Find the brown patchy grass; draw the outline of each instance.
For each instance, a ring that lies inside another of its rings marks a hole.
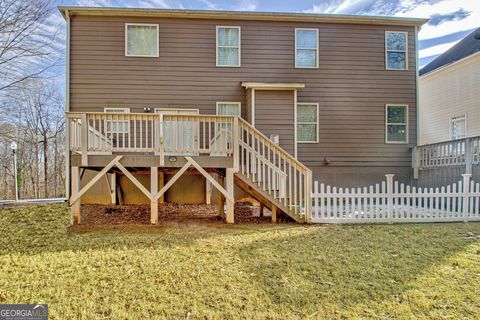
[[[364,225],[349,226],[255,225],[209,225],[195,224],[162,227],[142,225],[88,226],[68,230],[68,214],[65,205],[50,205],[0,209],[0,303],[49,303],[50,319],[323,319],[394,319],[446,319],[476,319],[480,313],[480,224]]]

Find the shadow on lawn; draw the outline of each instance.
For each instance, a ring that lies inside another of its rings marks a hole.
[[[377,303],[397,297],[411,286],[411,281],[428,269],[440,263],[472,243],[464,239],[463,234],[473,230],[478,234],[480,230],[480,224],[424,224],[422,225],[383,225],[329,226],[325,228],[312,228],[300,236],[279,238],[255,243],[241,248],[239,254],[243,263],[255,277],[253,277],[264,291],[267,298],[274,308],[286,308],[302,317],[326,313],[332,315],[346,312],[363,303],[367,304],[373,301]]]
[[[134,249],[151,248],[157,246],[169,247],[178,246],[193,246],[198,240],[220,237],[226,234],[234,236],[265,232],[275,229],[293,228],[297,225],[286,225],[274,226],[266,224],[262,225],[230,225],[219,223],[189,223],[188,225],[176,224],[161,225],[129,224],[103,225],[81,225],[69,228],[69,214],[65,205],[60,205],[36,206],[4,209],[0,210],[0,254],[13,253],[31,254],[35,255],[44,252],[81,251],[86,251],[98,249]]]

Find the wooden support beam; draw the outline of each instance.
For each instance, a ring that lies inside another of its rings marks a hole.
[[[119,163],[117,162],[124,156],[117,156],[92,179],[75,195],[72,195],[70,199],[70,205],[74,204],[77,200],[79,200],[82,195],[87,191],[103,176],[114,166]]]
[[[72,197],[77,195],[79,193],[80,187],[80,168],[78,167],[71,167],[71,184],[72,182],[71,191]],[[73,218],[71,222],[73,225],[77,225],[81,223],[81,218],[80,211],[81,205],[80,201],[73,201],[75,202],[70,201],[71,208],[72,212],[72,216]]]
[[[218,192],[218,200],[217,198],[218,206],[218,215],[223,219],[225,216],[225,199],[224,195],[220,192]],[[221,175],[219,175],[219,184],[224,185],[224,177]]]
[[[159,188],[163,188],[165,183],[165,174],[164,170],[161,170],[159,174],[159,179],[158,184]],[[162,204],[165,202],[165,198],[162,194],[158,200],[159,203]],[[153,195],[153,192],[152,193]]]
[[[125,167],[118,161],[117,160],[116,165],[123,173],[124,173],[126,177],[132,181],[150,200],[153,200],[153,197],[149,190],[144,187]]]
[[[230,202],[234,202],[233,192],[232,194],[230,194],[204,169],[194,160],[190,157],[186,156],[187,161],[191,163],[210,183],[222,193],[223,193],[226,199],[232,201]],[[232,171],[232,175],[233,173],[235,171]],[[232,182],[233,184],[233,179]]]
[[[158,222],[158,200],[154,199],[154,195],[156,195],[158,191],[158,167],[151,167],[151,171],[150,175],[151,179],[151,184],[150,188],[151,194],[151,223],[153,224],[157,224]]]
[[[117,174],[114,172],[110,174],[110,182],[109,187],[110,185],[111,203],[112,205],[116,205],[117,203],[117,192],[116,194],[117,186]]]
[[[274,205],[272,205],[271,208],[271,219],[272,223],[276,223],[277,221],[277,207]]]
[[[154,200],[157,201],[180,177],[188,168],[192,165],[190,161],[187,161],[187,163],[170,179],[161,189],[154,197]]]
[[[263,217],[264,215],[264,205],[261,201],[260,203],[259,212],[259,217]]]
[[[227,168],[226,171],[226,177],[225,181],[228,197],[226,196],[227,200],[226,217],[226,222],[229,223],[234,223],[234,203],[235,205],[234,196],[234,175],[235,169],[233,168]]]
[[[212,191],[213,189],[211,184],[207,178],[206,180],[206,196],[205,203],[208,205],[212,204],[211,203]]]

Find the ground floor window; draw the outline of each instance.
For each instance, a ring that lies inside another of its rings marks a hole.
[[[465,115],[455,116],[457,117],[452,117],[450,123],[450,131],[451,139],[453,140],[462,139],[466,137],[466,115],[464,114]]]
[[[241,116],[241,103],[239,102],[217,102],[216,107],[216,114],[219,115]]]
[[[386,107],[386,143],[408,143],[408,105],[399,105],[387,104]]]
[[[296,118],[297,143],[318,143],[318,103],[297,103]]]
[[[129,125],[129,120],[118,118],[116,120],[114,116],[112,116],[112,119],[107,119],[105,123],[106,127],[106,133],[107,135],[118,134],[125,134],[129,133],[130,128]],[[130,113],[130,109],[128,108],[104,108],[104,112],[107,113]]]

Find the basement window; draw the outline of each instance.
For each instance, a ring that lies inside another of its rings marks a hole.
[[[138,57],[159,57],[159,24],[134,24],[126,23],[125,26],[125,56]]]

